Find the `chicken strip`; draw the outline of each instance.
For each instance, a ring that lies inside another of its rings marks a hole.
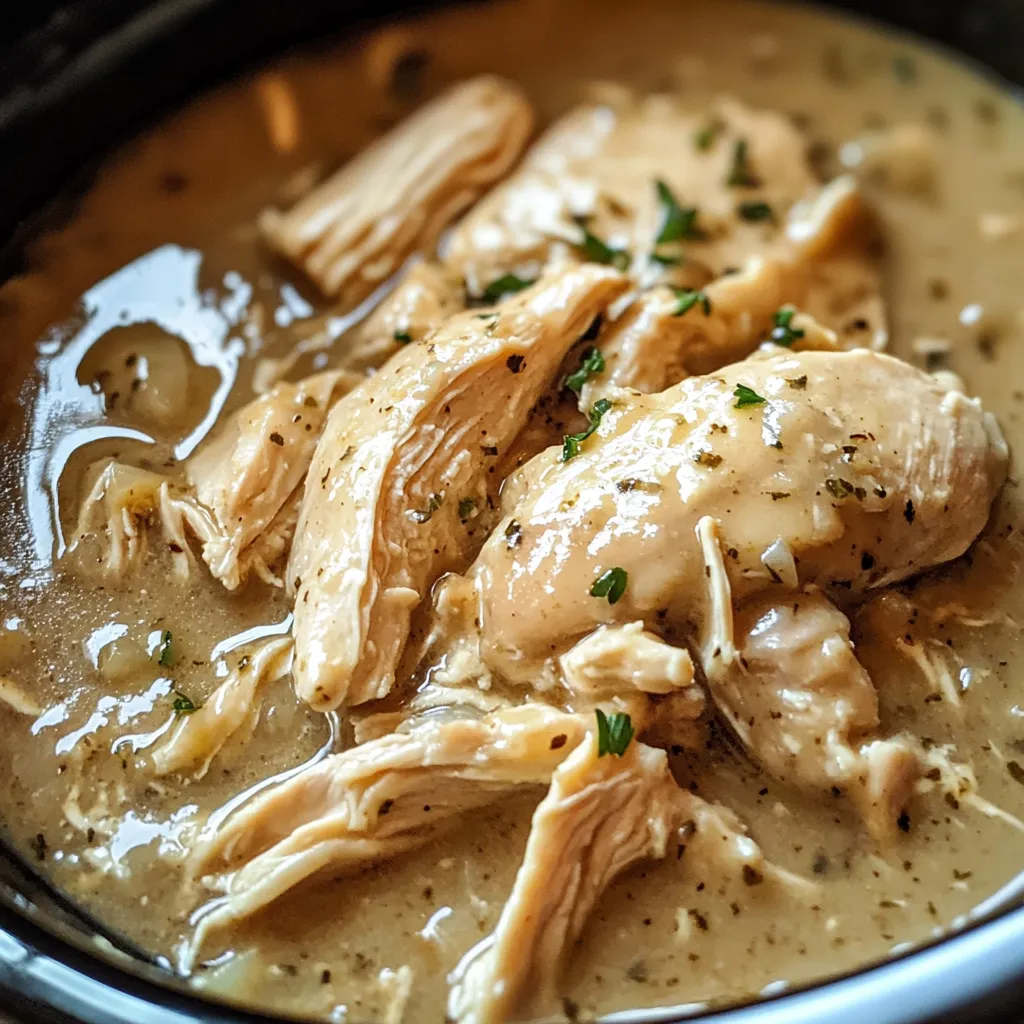
[[[355,306],[396,271],[414,250],[432,248],[443,228],[507,172],[518,157],[530,133],[534,116],[526,99],[514,85],[493,77],[481,76],[459,84],[425,106],[313,190],[286,213],[268,209],[259,223],[266,243],[305,272],[327,296],[338,299],[342,310]]]
[[[293,528],[296,509],[285,510],[291,498],[295,504],[329,411],[334,402],[360,379],[351,374],[328,370],[295,384],[281,383],[237,412],[217,435],[185,464],[186,475],[200,506],[212,515],[212,529],[194,515],[188,520],[202,539],[202,555],[214,576],[229,589],[236,589],[244,578],[246,564],[241,554],[264,535],[283,509]]]
[[[333,756],[257,797],[240,811],[196,853],[196,867],[201,871],[237,867],[224,880],[227,896],[213,903],[201,921],[192,947],[197,951],[208,933],[250,915],[302,881],[324,870],[347,875],[429,841],[457,814],[487,804],[524,785],[548,783],[554,770],[586,735],[587,723],[583,718],[539,705],[528,705],[479,718],[421,724],[404,733],[394,733]]]
[[[664,857],[669,849],[683,851],[693,833],[714,839],[712,857],[761,880],[766,866],[757,844],[731,827],[730,816],[677,786],[663,751],[633,742],[622,756],[600,756],[596,738],[591,733],[555,772],[550,789],[534,814],[525,856],[494,933],[468,953],[452,976],[448,1016],[461,1024],[501,1024],[509,1020],[532,1020],[552,1012],[557,985],[575,943],[605,889],[616,876],[639,860]]]
[[[602,624],[651,620],[659,610],[672,622],[695,625],[702,644],[723,616],[709,596],[708,546],[696,530],[702,519],[714,524],[724,558],[723,576],[736,603],[780,586],[782,577],[761,559],[771,550],[789,553],[797,567],[792,586],[814,585],[847,600],[959,556],[977,536],[1007,473],[1007,448],[992,418],[959,392],[947,392],[927,375],[895,359],[864,350],[844,353],[811,352],[755,359],[729,366],[716,376],[692,378],[657,396],[624,397],[604,413],[593,437],[544,453],[524,468],[525,495],[488,540],[470,572],[477,596],[484,661],[508,679],[530,679],[545,663]]]
[[[586,265],[559,273],[504,301],[494,311],[458,314],[431,336],[408,346],[332,411],[309,473],[287,575],[295,590],[296,690],[313,708],[328,709],[383,697],[393,685],[394,673],[408,637],[411,613],[443,570],[463,567],[477,543],[474,518],[497,488],[489,473],[523,426],[530,410],[557,370],[564,355],[597,315],[628,285],[613,269]]]
[[[345,338],[344,364],[353,369],[377,368],[405,345],[425,337],[439,327],[447,317],[465,308],[465,296],[461,285],[439,265],[428,262],[419,262],[412,266],[394,290],[376,308],[365,321],[353,330],[351,343]]]
[[[250,715],[260,689],[286,675],[290,672],[293,645],[290,638],[277,638],[263,644],[249,654],[245,655],[205,703],[195,711],[182,717],[169,739],[154,750],[152,757],[156,774],[163,775],[195,768],[195,777],[202,777],[219,751]]]
[[[712,694],[748,750],[774,777],[801,787],[826,791],[838,788],[849,792],[875,838],[889,839],[898,816],[908,802],[920,772],[915,746],[911,741],[868,739],[879,725],[878,696],[869,676],[854,654],[848,618],[819,592],[757,595],[737,610],[735,623],[738,657],[729,664],[714,668],[709,677]]]

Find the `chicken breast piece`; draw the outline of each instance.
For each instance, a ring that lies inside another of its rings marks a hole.
[[[397,286],[354,331],[351,345],[347,345],[343,357],[346,366],[361,369],[378,367],[405,345],[425,337],[440,326],[446,318],[465,307],[465,295],[461,285],[443,268],[431,262],[417,262],[408,272]]]
[[[600,756],[596,738],[591,733],[555,772],[548,794],[536,809],[523,862],[494,933],[469,952],[452,975],[448,1016],[461,1024],[501,1024],[508,1020],[532,1020],[552,1012],[560,977],[593,909],[612,879],[640,860],[664,857],[669,849],[681,856],[696,833],[705,846],[687,854],[686,864],[696,856],[708,855],[726,871],[742,872],[760,882],[768,869],[758,847],[727,811],[708,804],[676,785],[664,751],[633,742],[622,756]]]
[[[794,558],[793,588],[811,583],[844,600],[953,559],[966,549],[986,523],[991,504],[1007,473],[1007,449],[996,425],[977,402],[945,390],[927,375],[895,359],[867,351],[840,353],[810,352],[747,360],[710,377],[692,378],[657,396],[622,396],[567,463],[556,448],[524,466],[524,496],[486,543],[470,572],[477,594],[482,657],[507,679],[530,679],[554,657],[603,624],[650,621],[657,612],[698,633],[701,645],[715,632],[730,632],[731,605],[780,586],[783,578],[761,559],[771,550]],[[714,526],[723,569],[713,574],[708,545],[696,528],[704,520]],[[714,599],[718,577],[729,585],[723,601]],[[518,538],[514,547],[505,542],[508,530]]]
[[[534,403],[555,374],[564,355],[604,307],[626,288],[626,281],[609,267],[585,266],[559,273],[504,301],[494,311],[459,313],[428,338],[410,345],[332,410],[308,477],[288,571],[295,592],[296,690],[314,708],[325,709],[381,698],[389,691],[408,636],[411,613],[443,570],[462,567],[479,542],[473,514],[485,507],[498,482],[489,474],[522,427]]]
[[[236,869],[222,881],[228,896],[213,903],[200,923],[193,946],[197,951],[208,933],[250,915],[305,879],[326,869],[337,875],[350,874],[428,841],[457,814],[490,803],[519,786],[549,782],[552,772],[586,735],[587,724],[583,718],[539,705],[529,705],[474,719],[424,723],[404,733],[394,733],[333,756],[263,794],[244,807],[195,854],[197,870]]]
[[[848,618],[819,592],[797,594],[760,594],[736,611],[737,658],[727,665],[715,665],[708,676],[712,695],[751,754],[775,777],[800,787],[826,791],[836,788],[848,791],[876,839],[889,838],[921,772],[913,743],[870,738],[879,725],[877,694],[869,676],[854,654]]]
[[[330,370],[294,384],[283,382],[239,410],[216,436],[185,463],[186,476],[200,505],[212,515],[213,529],[203,527],[202,554],[212,573],[229,589],[236,589],[242,582],[246,565],[241,555],[275,524],[274,536],[287,532],[282,519],[274,523],[303,483],[331,405],[361,378],[345,373]],[[295,509],[285,511],[284,521],[290,517],[289,527],[294,527]],[[202,527],[192,518],[196,532]]]
[[[837,179],[810,200],[795,205],[786,224],[764,230],[773,234],[772,241],[756,246],[735,270],[706,282],[694,280],[690,265],[664,275],[668,280],[637,296],[621,314],[605,324],[596,343],[604,358],[605,372],[595,376],[581,397],[586,405],[619,386],[649,393],[661,391],[690,375],[706,373],[750,354],[758,344],[771,338],[777,313],[786,308],[797,310],[792,333],[781,335],[785,343],[797,350],[822,347],[841,349],[858,347],[885,348],[888,336],[879,262],[874,254],[872,222],[852,176]],[[800,314],[813,316],[817,331],[801,321]]]
[[[459,84],[432,101],[315,188],[286,213],[268,209],[259,224],[266,243],[306,273],[327,296],[338,299],[342,309],[353,307],[396,271],[414,250],[432,248],[443,228],[508,171],[518,157],[530,134],[534,117],[526,99],[515,86],[497,78],[484,75]]]
[[[703,150],[694,144],[695,135],[708,123],[708,114],[689,112],[669,96],[654,96],[620,111],[597,105],[577,107],[554,123],[530,150],[518,170],[472,209],[454,230],[444,255],[446,264],[464,277],[471,292],[478,294],[503,274],[545,264],[560,248],[584,249],[583,219],[590,234],[613,249],[628,253],[637,272],[657,244],[666,213],[655,182],[664,181],[683,208],[697,207],[696,219],[667,246],[681,244],[688,258],[700,262],[716,278],[729,266],[740,266],[749,255],[770,249],[778,233],[766,233],[766,221],[747,220],[736,214],[740,202],[769,202],[781,220],[795,202],[818,187],[805,155],[807,143],[785,117],[772,112],[756,112],[731,99],[720,100],[711,116],[721,124],[713,145]]]

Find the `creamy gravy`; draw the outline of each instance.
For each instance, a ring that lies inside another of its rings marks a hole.
[[[546,121],[581,99],[586,81],[618,82],[643,90],[677,90],[697,109],[721,91],[805,123],[828,174],[858,163],[857,139],[901,125],[921,125],[935,156],[922,167],[864,175],[886,237],[892,352],[914,362],[948,365],[999,419],[1012,450],[1021,448],[1023,315],[1016,275],[1024,255],[1024,117],[1011,96],[940,53],[818,11],[748,2],[667,4],[522,0],[430,15],[335,48],[299,55],[205,97],[112,156],[69,223],[33,244],[26,273],[0,291],[5,376],[0,671],[39,707],[38,717],[0,706],[5,732],[0,813],[17,845],[64,888],[141,945],[177,962],[196,891],[182,884],[182,858],[200,823],[249,788],[320,756],[336,742],[337,723],[298,704],[284,681],[267,690],[260,713],[198,782],[151,778],[144,753],[154,731],[169,728],[175,694],[202,702],[239,657],[231,650],[254,637],[288,630],[284,594],[255,580],[232,595],[200,571],[182,586],[154,556],[138,589],[102,587],[62,572],[57,562],[81,495],[84,468],[104,455],[155,469],[186,457],[224,414],[249,399],[256,358],[285,355],[328,308],[307,284],[262,249],[253,224],[262,207],[296,191],[296,177],[339,165],[441,86],[487,70],[517,81]],[[774,862],[822,883],[812,899],[686,875],[672,859],[628,872],[602,898],[563,982],[566,1013],[588,1015],[632,1007],[727,1001],[853,969],[955,927],[1016,877],[1024,854],[1024,833],[1005,820],[930,793],[917,799],[897,845],[879,851],[843,806],[796,795],[757,772],[719,736],[702,757],[680,753],[678,767],[702,794],[735,808]],[[537,792],[483,810],[443,840],[372,871],[289,894],[230,935],[230,950],[194,972],[197,986],[227,998],[337,1020],[398,1019],[405,965],[414,975],[405,1020],[442,1019],[448,971],[494,925],[521,857]],[[1017,620],[1024,611],[1016,463],[991,523],[968,557],[904,589],[918,610],[914,639],[960,700],[935,700],[933,682],[894,645],[904,624],[855,622],[858,652],[879,687],[887,732],[906,727],[936,743],[953,742],[976,772],[980,794],[1007,813],[1024,817],[1024,700]],[[154,343],[181,347],[163,394],[152,358],[153,387],[124,395],[106,419],[87,365],[94,347]],[[291,378],[331,363],[342,346],[301,359]],[[158,433],[146,422],[149,401],[171,409]],[[164,629],[173,632],[173,660],[165,667],[157,659]],[[396,95],[391,67],[405,53]]]

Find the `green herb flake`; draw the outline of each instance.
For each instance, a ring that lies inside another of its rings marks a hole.
[[[626,570],[620,567],[614,567],[607,570],[595,579],[590,588],[590,596],[600,598],[606,598],[610,605],[616,604],[622,597],[626,589],[628,576]]]
[[[899,54],[893,58],[893,72],[898,81],[902,83],[907,84],[914,82],[917,77],[917,69],[916,64],[912,57],[906,54]]]
[[[603,372],[606,366],[604,358],[600,350],[595,347],[588,347],[581,355],[579,366],[577,370],[565,377],[564,386],[578,396],[581,392],[586,381],[595,374]]]
[[[767,202],[757,201],[739,203],[737,207],[737,213],[740,218],[749,222],[765,222],[776,223],[776,218],[773,208]]]
[[[651,252],[648,257],[652,262],[669,267],[682,265],[685,259],[679,255],[664,254],[656,252]]]
[[[485,321],[497,321],[499,315],[496,311],[486,312],[487,313],[476,314],[476,318]]]
[[[477,508],[477,504],[475,500],[471,498],[464,498],[459,501],[458,510],[460,521],[464,523],[474,516]]]
[[[854,486],[847,481],[841,478],[830,478],[826,480],[825,485],[830,495],[838,500],[840,500],[853,494],[855,490]]]
[[[157,650],[158,654],[157,656],[158,664],[163,667],[169,667],[173,661],[174,655],[172,644],[173,637],[171,631],[165,629],[161,635],[160,641]]]
[[[563,440],[563,447],[560,459],[561,463],[567,462],[579,454],[581,444],[589,438],[597,429],[600,424],[604,414],[612,407],[612,402],[607,399],[599,399],[592,408],[589,415],[589,425],[585,431],[575,434],[565,436]]]
[[[736,399],[734,407],[738,409],[754,406],[766,403],[766,399],[758,394],[750,387],[742,383],[738,383],[735,388],[733,393]]]
[[[629,254],[624,250],[617,250],[610,247],[604,242],[585,228],[583,228],[584,238],[580,247],[584,255],[588,260],[602,264],[611,265],[620,270],[626,270],[630,262]]]
[[[409,517],[415,522],[419,524],[425,524],[431,519],[433,515],[441,506],[444,500],[444,492],[440,493],[430,493],[426,508],[421,510],[415,510],[408,513]]]
[[[412,342],[412,335],[406,330],[395,330],[393,336],[394,341],[400,344],[408,344]]]
[[[598,757],[609,755],[620,757],[624,755],[633,737],[634,731],[629,714],[623,713],[614,713],[607,715],[600,709],[595,710],[598,732]]]
[[[697,131],[694,135],[694,144],[696,149],[700,151],[707,151],[712,148],[719,133],[723,130],[724,126],[722,122],[718,120],[713,120]]]
[[[175,713],[186,715],[196,712],[202,705],[198,705],[190,698],[179,690],[173,690],[174,698],[172,708]]]
[[[655,241],[657,245],[683,240],[703,240],[706,234],[696,226],[698,211],[696,207],[682,207],[668,185],[661,178],[655,181],[658,198],[663,211],[660,231]]]
[[[496,302],[506,295],[516,293],[530,286],[535,281],[521,278],[515,274],[509,273],[496,279],[487,286],[482,295],[483,299],[489,302]]]
[[[760,181],[753,172],[750,161],[747,139],[738,139],[734,145],[731,169],[726,184],[731,187],[754,188],[760,186]]]
[[[804,337],[806,333],[803,329],[792,327],[792,320],[797,311],[792,307],[786,307],[777,311],[774,315],[774,327],[769,336],[769,340],[778,345],[788,348],[792,346],[795,341]],[[806,377],[803,382],[806,384]]]
[[[711,301],[704,291],[679,288],[673,288],[678,303],[672,312],[672,316],[682,316],[699,304],[703,310],[705,317],[710,316],[712,309]]]
[[[787,384],[795,390],[806,390],[808,379],[806,375],[802,375],[795,378],[787,378]]]

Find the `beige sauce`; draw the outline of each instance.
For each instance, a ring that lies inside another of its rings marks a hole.
[[[261,249],[253,223],[260,209],[296,189],[295,175],[332,169],[412,108],[387,90],[390,63],[402,52],[424,53],[423,94],[479,72],[495,72],[521,83],[544,121],[569,108],[593,79],[680,91],[696,109],[720,91],[806,122],[831,175],[856,152],[843,144],[894,125],[923,125],[936,155],[923,173],[871,184],[887,242],[893,352],[921,364],[921,339],[941,339],[944,360],[999,419],[1013,450],[1022,448],[1024,321],[1018,270],[1024,263],[1024,115],[1006,94],[941,54],[818,12],[751,2],[629,3],[521,0],[438,14],[333,49],[295,57],[205,97],[112,156],[69,224],[42,237],[30,252],[30,271],[0,291],[6,518],[0,544],[0,672],[44,711],[37,718],[1,704],[0,814],[19,847],[69,892],[137,942],[176,963],[198,895],[181,878],[182,857],[202,821],[248,788],[317,757],[334,742],[331,719],[297,704],[286,682],[277,683],[203,780],[153,779],[145,754],[152,733],[172,725],[174,692],[204,700],[239,656],[231,650],[251,637],[287,631],[287,598],[255,579],[232,595],[201,571],[181,586],[158,557],[151,560],[137,590],[98,587],[61,571],[54,559],[75,516],[85,467],[105,455],[156,469],[188,455],[224,413],[249,399],[256,357],[285,355],[324,307],[307,285]],[[620,877],[599,903],[562,988],[568,1014],[740,998],[855,968],[955,926],[1016,876],[1024,857],[1024,834],[1007,822],[929,794],[918,799],[897,846],[879,852],[844,807],[793,795],[717,741],[704,758],[678,757],[681,775],[737,811],[776,863],[821,882],[820,893],[806,900],[751,887],[697,883],[671,859]],[[336,1020],[397,1019],[403,965],[414,974],[406,1021],[442,1019],[448,971],[495,923],[524,848],[535,793],[484,810],[445,839],[378,869],[290,894],[232,934],[229,952],[196,971],[197,984],[230,998]],[[858,651],[881,691],[886,731],[907,727],[937,743],[953,742],[974,767],[983,797],[1012,815],[1024,815],[1024,692],[1017,620],[1024,612],[1016,464],[993,521],[967,558],[907,590],[919,610],[916,639],[950,678],[961,703],[934,700],[922,670],[894,646],[896,626],[857,629]],[[160,399],[171,406],[173,427],[154,434],[130,389],[105,419],[86,364],[93,346],[163,340],[162,330],[188,345],[187,372]],[[299,362],[292,380],[335,360],[337,347]],[[163,629],[173,632],[173,660],[165,667],[156,659]]]

